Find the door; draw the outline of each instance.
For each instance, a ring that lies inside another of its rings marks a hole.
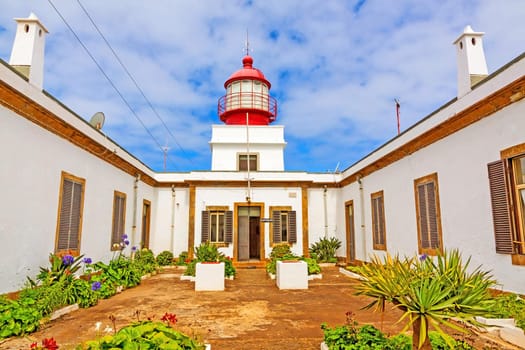
[[[354,216],[354,212],[353,201],[349,201],[345,203],[345,211],[346,233],[346,255],[347,263],[356,260],[355,253],[355,237]]]
[[[149,244],[150,230],[151,202],[147,200],[143,201],[142,221],[142,225],[141,242],[142,248],[148,248],[149,250]]]
[[[238,228],[237,226],[238,234],[238,255],[237,259],[240,261],[247,261],[253,259],[260,259],[260,207],[244,206],[238,207]]]

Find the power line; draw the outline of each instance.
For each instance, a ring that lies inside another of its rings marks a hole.
[[[159,150],[163,151],[163,147],[154,136],[146,126],[128,102],[123,95],[103,69],[76,33],[53,3],[52,0],[48,0],[49,3],[53,8],[57,14],[72,33],[80,44],[97,67],[104,76],[109,83],[113,88],[124,103],[132,113],[139,123],[140,123],[147,133],[153,140],[157,146]]]
[[[94,21],[86,9],[79,0],[77,2],[84,12],[92,24],[106,44],[111,51],[114,56],[126,73],[140,93],[150,108],[154,113],[162,124],[166,130],[183,153],[185,156],[186,154],[182,146],[178,142],[166,124],[145,94],[138,84],[136,80],[129,71],[108,41]]]

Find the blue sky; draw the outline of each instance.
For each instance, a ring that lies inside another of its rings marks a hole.
[[[394,98],[401,102],[401,130],[406,129],[456,96],[456,57],[452,43],[467,25],[485,33],[483,40],[490,73],[525,51],[525,4],[523,0],[484,1],[452,0],[430,1],[425,0],[371,1],[258,0],[248,1],[224,0],[103,1],[99,0],[0,0],[0,58],[8,62],[16,27],[13,17],[26,17],[33,11],[50,32],[46,41],[44,88],[87,121],[95,112],[103,111],[106,116],[105,133],[154,170],[163,171],[163,154],[159,146],[169,145],[167,171],[209,170],[211,165],[210,149],[211,125],[221,123],[216,113],[217,101],[225,92],[223,84],[232,73],[241,67],[247,28],[255,67],[261,69],[272,84],[271,95],[277,99],[279,108],[276,124],[285,125],[285,169],[324,172],[344,169],[396,135],[397,131]],[[49,2],[57,8],[132,108],[128,108],[93,62]],[[111,45],[153,106],[153,110],[119,64],[82,9],[81,3]]]

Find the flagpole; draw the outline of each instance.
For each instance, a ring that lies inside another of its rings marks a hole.
[[[397,133],[399,136],[400,132],[400,104],[398,100],[396,99],[395,98],[396,108],[397,126]]]

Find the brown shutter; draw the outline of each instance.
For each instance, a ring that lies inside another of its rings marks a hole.
[[[73,182],[64,178],[62,186],[62,200],[60,212],[59,227],[57,250],[67,250],[69,247],[69,235],[71,214],[72,210],[73,192]]]
[[[288,212],[289,230],[289,243],[293,244],[298,242],[297,241],[297,236],[296,217],[296,211],[290,211]]]
[[[276,210],[275,210],[273,211],[272,212],[272,225],[273,243],[276,244],[281,243],[281,218],[280,211]]]
[[[209,241],[209,235],[210,231],[209,224],[210,218],[209,211],[202,211],[201,216],[201,242],[204,243]]]
[[[428,218],[430,238],[430,248],[435,249],[440,249],[440,242],[438,229],[437,218],[436,191],[436,187],[434,182],[430,182],[424,185],[426,190],[428,211]]]
[[[505,160],[501,160],[487,164],[492,207],[492,211],[496,248],[496,252],[502,254],[510,254],[514,253],[512,241],[512,232],[511,215],[509,201],[508,188],[506,178]]]
[[[79,248],[79,244],[80,234],[79,236],[80,228],[81,211],[82,189],[82,184],[78,183],[73,183],[73,198],[71,218],[70,234],[69,243],[69,249],[75,250]]]
[[[418,196],[418,201],[420,221],[420,236],[421,240],[420,244],[422,249],[426,249],[430,248],[429,229],[428,217],[427,212],[427,201],[425,188],[425,184],[421,184],[417,186]]]
[[[225,242],[228,243],[233,243],[233,212],[231,211],[225,211]]]
[[[384,248],[385,244],[385,227],[384,208],[383,197],[379,197],[378,199],[377,197],[378,207],[378,224],[379,229],[378,234],[378,244]]]

